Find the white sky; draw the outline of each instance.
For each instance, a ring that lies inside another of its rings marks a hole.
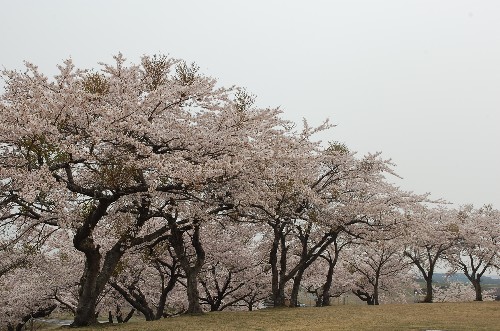
[[[91,68],[120,51],[133,63],[143,54],[163,53],[197,63],[203,72],[218,78],[221,84],[243,86],[256,95],[259,106],[282,106],[284,117],[299,122],[303,116],[316,126],[327,117],[338,126],[320,137],[326,141],[341,141],[360,153],[380,151],[397,164],[396,171],[405,178],[397,184],[418,193],[431,192],[433,198],[443,198],[458,204],[473,203],[478,206],[488,202],[500,209],[500,30],[500,0],[431,0],[259,1],[117,1],[18,1],[0,0],[0,65],[10,69],[21,68],[23,59],[36,63],[45,73],[54,73],[56,64],[71,56],[78,66]]]

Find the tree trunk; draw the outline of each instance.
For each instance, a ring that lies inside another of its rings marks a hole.
[[[203,313],[203,311],[200,304],[198,286],[198,272],[194,268],[190,268],[189,272],[186,269],[187,285],[188,307],[187,314],[199,314]]]
[[[334,267],[335,267],[337,258],[335,258],[334,263],[331,261],[329,261],[329,269],[327,273],[327,277],[323,287],[321,302],[322,306],[329,306],[331,305],[330,300],[330,289],[333,281],[333,277]]]
[[[317,295],[315,302],[315,306],[317,307],[321,307],[322,305],[323,299],[321,294],[317,293],[316,295]]]
[[[150,307],[146,299],[140,290],[133,286],[129,287],[128,286],[128,290],[123,287],[119,284],[113,281],[108,282],[132,307],[136,309],[144,315],[146,321],[151,321],[160,318],[155,318],[155,315],[153,311]]]
[[[480,280],[481,282],[481,277],[483,273],[476,273],[478,267],[474,269],[474,265],[471,261],[473,273],[468,272],[466,267],[464,264],[463,268],[465,276],[467,277],[472,284],[474,288],[475,292],[475,301],[483,301],[481,285]],[[484,267],[483,272],[487,269],[485,268]],[[471,256],[471,260],[472,262],[472,258]]]
[[[373,301],[373,305],[379,305],[379,294],[378,281],[378,277],[377,280],[374,286],[374,291],[372,297]]]
[[[433,296],[432,279],[432,275],[429,275],[426,280],[426,293],[425,297],[423,301],[425,303],[432,303],[433,301]]]
[[[300,286],[303,275],[305,269],[301,270],[299,270],[294,278],[293,286],[291,296],[290,303],[290,307],[297,307],[299,303],[298,301],[298,297],[300,289]]]
[[[87,326],[97,324],[96,307],[99,293],[96,285],[100,267],[101,254],[99,252],[99,247],[95,247],[97,248],[91,252],[86,252],[86,258],[84,270],[81,280],[79,291],[79,298],[75,316],[72,325],[76,327]]]
[[[186,312],[188,314],[199,314],[203,313],[200,302],[198,287],[198,275],[205,261],[205,253],[200,240],[200,227],[198,221],[193,221],[193,228],[194,230],[191,239],[191,243],[195,251],[194,261],[186,254],[184,234],[185,231],[179,228],[174,219],[168,221],[169,222],[171,233],[171,235],[167,238],[174,249],[175,255],[186,275],[187,283],[188,308]]]
[[[156,315],[154,319],[159,319],[163,316],[166,304],[167,297],[168,295],[172,290],[174,288],[177,281],[178,277],[176,274],[175,262],[174,261],[171,271],[170,279],[169,280],[166,287],[164,288],[163,289],[158,302]]]
[[[135,310],[133,307],[130,312],[127,315],[123,321],[123,323],[125,323],[129,321],[132,317],[135,311]]]
[[[475,290],[476,298],[475,296],[475,301],[483,301],[482,292],[480,281],[480,278],[477,278],[472,282]]]
[[[77,230],[73,239],[74,247],[85,254],[85,264],[84,269],[79,286],[79,295],[77,308],[72,326],[78,327],[91,325],[97,323],[96,310],[96,304],[101,290],[97,287],[100,270],[100,264],[102,256],[100,252],[100,246],[95,244],[92,235],[94,229],[100,220],[106,213],[107,209],[113,201],[104,199],[99,201],[98,205],[89,213],[84,222]]]
[[[375,303],[374,299],[374,295],[370,295],[370,294],[364,291],[358,290],[352,290],[352,293],[356,295],[357,297],[363,301],[367,302],[368,305],[374,305]]]
[[[281,234],[283,226],[279,224],[273,224],[274,234],[274,238],[270,254],[269,262],[271,266],[272,278],[272,298],[274,307],[281,307],[285,306],[285,300],[283,284],[282,285],[283,273],[287,270],[278,270],[278,250],[279,252]],[[286,252],[281,251],[281,260],[279,261],[283,262],[283,254],[285,254],[285,262],[286,260]],[[286,263],[285,266],[286,269]],[[280,266],[283,267],[283,265]]]

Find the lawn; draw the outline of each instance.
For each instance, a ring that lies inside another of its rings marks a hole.
[[[390,304],[378,306],[346,305],[339,305],[321,308],[267,309],[251,312],[223,312],[207,313],[201,316],[185,316],[170,318],[152,322],[135,321],[120,325],[116,324],[83,329],[81,330],[130,331],[201,330],[385,330],[500,330],[500,302],[472,302],[468,303],[400,304]]]

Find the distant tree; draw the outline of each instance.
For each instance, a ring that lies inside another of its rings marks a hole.
[[[489,270],[500,270],[500,214],[498,210],[493,209],[491,205],[486,205],[480,208],[476,209],[471,205],[466,205],[459,209],[455,223],[451,224],[451,228],[456,232],[456,243],[454,247],[446,253],[446,259],[451,268],[451,272],[460,271],[468,278],[475,290],[475,301],[482,301],[483,297],[481,283],[481,277]]]
[[[454,302],[473,301],[475,297],[475,292],[474,287],[469,283],[451,282],[442,286],[434,288],[435,298],[435,302]]]
[[[426,283],[426,294],[423,302],[428,303],[433,302],[433,277],[436,267],[447,251],[451,249],[455,243],[455,234],[453,231],[453,226],[449,227],[454,218],[453,211],[437,208],[427,208],[420,205],[409,218],[408,225],[406,229],[405,242],[406,240],[404,255],[416,266]]]
[[[350,259],[346,261],[347,267],[350,271],[354,280],[354,284],[352,292],[363,301],[367,302],[368,305],[379,305],[381,293],[384,291],[389,293],[400,290],[404,283],[402,280],[408,277],[410,266],[403,256],[403,247],[401,241],[393,239],[391,240],[375,240],[365,241],[358,246],[351,249],[351,254]]]

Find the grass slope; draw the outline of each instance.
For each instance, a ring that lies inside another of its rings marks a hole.
[[[199,316],[183,316],[151,322],[135,321],[120,325],[104,325],[94,328],[85,328],[80,330],[131,331],[202,330],[325,330],[454,330],[500,330],[500,302],[473,302],[469,303],[393,304],[377,306],[342,305],[322,308],[268,309],[251,312],[221,312],[209,313]]]

